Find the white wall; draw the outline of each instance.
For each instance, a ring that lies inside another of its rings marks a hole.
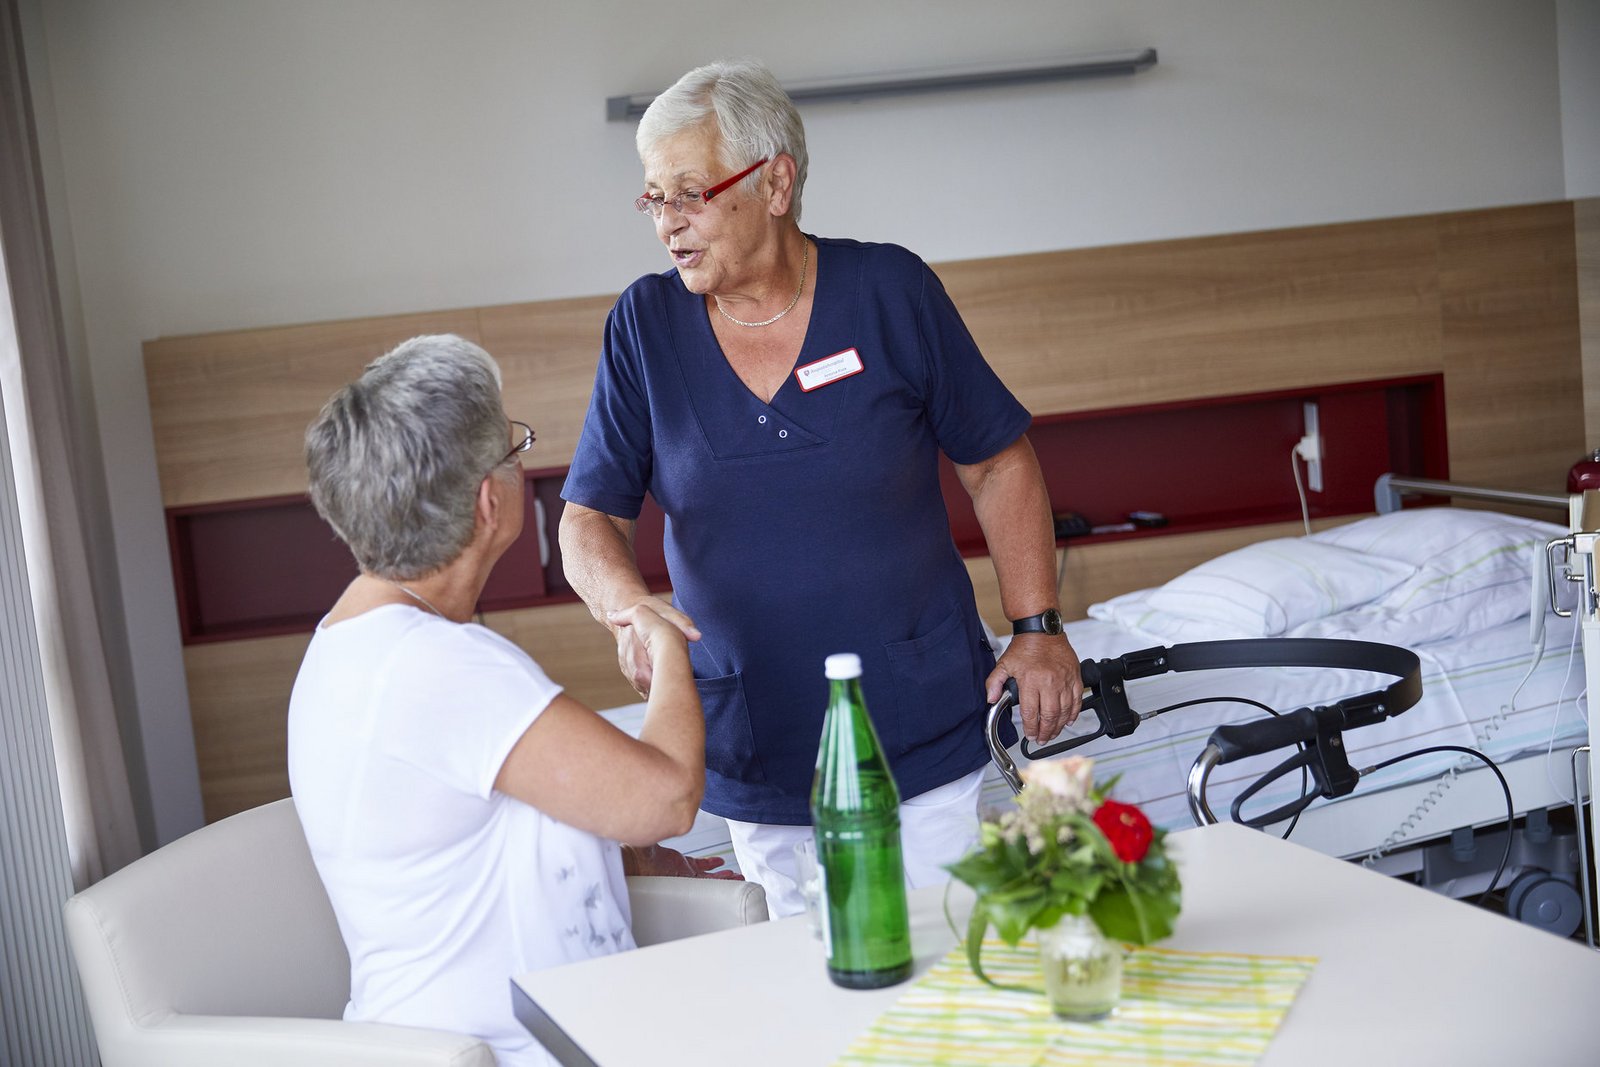
[[[1600,0],[1557,0],[1560,80],[1566,196],[1569,200],[1600,196]]]
[[[604,97],[665,86],[686,68],[718,55],[758,55],[790,81],[1154,45],[1160,65],[1133,78],[807,107],[813,165],[804,221],[813,233],[903,242],[933,261],[1564,198],[1556,0],[1309,0],[913,2],[715,0],[677,7],[610,0],[562,5],[515,0],[40,0],[65,196],[106,467],[140,716],[150,738],[188,729],[180,654],[139,344],[159,335],[618,291],[640,273],[667,265],[629,204],[640,184],[630,125],[604,122]],[[192,816],[192,755],[164,767],[160,744],[146,747],[164,839]],[[1567,100],[1568,129],[1595,108]]]

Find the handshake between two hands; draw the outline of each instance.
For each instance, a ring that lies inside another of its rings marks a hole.
[[[702,857],[687,856],[673,849],[658,844],[646,846],[622,845],[623,866],[626,875],[708,878],[727,880],[743,880],[741,875],[734,871],[723,869],[724,859],[716,856]]]

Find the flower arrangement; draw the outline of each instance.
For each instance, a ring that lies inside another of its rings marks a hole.
[[[1154,827],[1138,807],[1107,798],[1114,780],[1099,789],[1093,784],[1091,759],[1074,757],[1034,764],[1021,772],[1025,782],[1015,809],[981,825],[979,847],[948,868],[955,878],[970,885],[978,894],[965,939],[969,963],[978,977],[994,985],[981,969],[980,944],[990,923],[1007,944],[1015,946],[1030,929],[1048,930],[1067,916],[1087,916],[1108,939],[1144,945],[1171,935],[1180,907],[1181,887],[1178,872],[1164,850],[1164,832]]]

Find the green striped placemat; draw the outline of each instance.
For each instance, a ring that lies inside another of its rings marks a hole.
[[[1091,1023],[1071,1023],[1052,1016],[1045,999],[1036,943],[1029,937],[1014,948],[995,938],[985,939],[983,954],[984,971],[998,982],[1038,989],[1037,994],[997,990],[979,981],[969,969],[964,948],[956,948],[921,978],[848,1049],[835,1065],[899,1065],[925,1067],[1059,1067],[1081,1064],[1101,1066],[1157,1063],[1167,1065],[1253,1064],[1259,1059],[1316,962],[1316,958],[1180,951],[1153,947],[1131,948],[1125,961],[1123,998],[1111,1018]]]

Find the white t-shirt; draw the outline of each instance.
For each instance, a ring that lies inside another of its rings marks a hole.
[[[351,957],[351,997],[344,1018],[437,1028],[481,1036],[492,1045],[501,1064],[547,1064],[553,1061],[514,1018],[509,981],[514,974],[634,948],[619,847],[494,790],[493,782],[515,742],[561,690],[516,646],[482,626],[457,624],[409,606],[391,604],[315,632],[295,682],[288,718],[288,768],[297,810]]]

